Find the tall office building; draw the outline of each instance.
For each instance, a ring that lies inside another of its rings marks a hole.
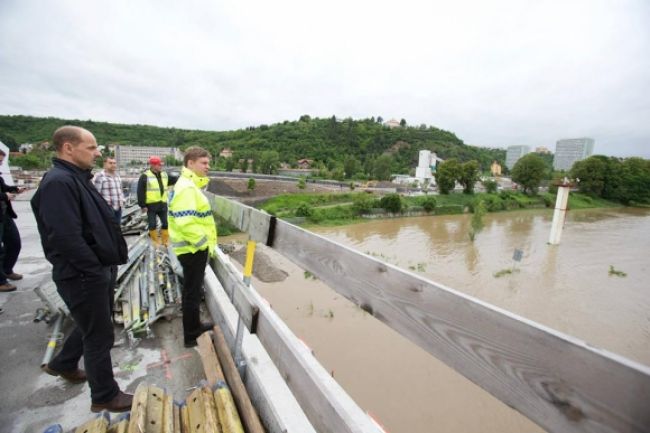
[[[523,156],[530,152],[530,147],[526,145],[515,145],[511,146],[508,146],[507,150],[505,166],[510,170],[514,167],[515,163]]]
[[[594,139],[590,138],[576,138],[574,139],[566,139],[558,140],[556,144],[556,149],[553,161],[553,168],[556,170],[570,170],[574,163],[584,159],[592,155],[594,147]]]

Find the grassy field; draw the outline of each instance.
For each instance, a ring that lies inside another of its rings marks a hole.
[[[271,214],[281,218],[298,219],[309,225],[344,225],[366,220],[362,215],[373,214],[378,217],[395,215],[382,208],[381,197],[363,192],[339,194],[292,194],[275,196],[259,206]],[[519,192],[503,191],[492,195],[488,193],[436,195],[412,197],[400,197],[401,209],[397,214],[419,213],[437,215],[471,212],[478,201],[483,201],[488,212],[497,212],[524,209],[553,208],[555,204],[555,193],[545,193],[529,196]],[[569,200],[569,208],[576,209],[607,207],[621,207],[619,203],[612,202],[578,193],[571,193]]]

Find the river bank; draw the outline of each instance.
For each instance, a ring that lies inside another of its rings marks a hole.
[[[411,197],[392,194],[383,197],[363,192],[356,192],[334,194],[310,193],[277,195],[257,206],[271,214],[297,224],[311,227],[348,225],[373,219],[378,219],[471,213],[478,202],[483,202],[486,212],[500,212],[527,209],[554,208],[556,197],[554,193],[543,193],[531,196],[519,192],[503,191],[499,193],[490,193],[431,195]],[[568,209],[606,208],[623,207],[620,203],[610,201],[578,193],[570,193]]]

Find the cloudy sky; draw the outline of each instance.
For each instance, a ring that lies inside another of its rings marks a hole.
[[[322,1],[288,0],[208,1],[136,0],[90,1],[0,0],[0,114],[24,114],[213,130],[226,130],[296,119],[304,113],[314,117],[403,118],[411,125],[427,124],[454,132],[468,144],[495,147],[522,144],[554,148],[557,139],[587,136],[596,139],[596,154],[650,157],[650,0],[405,0],[388,2],[381,0],[336,0]]]

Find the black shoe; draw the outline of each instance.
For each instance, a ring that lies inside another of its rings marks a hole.
[[[62,378],[66,380],[71,383],[77,384],[82,383],[87,381],[87,377],[85,371],[78,368],[75,370],[64,372],[55,370],[51,368],[46,364],[41,367],[44,372],[52,376],[57,376]]]
[[[208,331],[212,331],[215,325],[213,324],[215,323],[202,323],[200,328],[201,330],[199,335],[203,334],[203,333]]]
[[[119,391],[117,395],[112,399],[105,403],[92,403],[91,407],[91,411],[95,413],[100,412],[104,410],[111,412],[125,412],[131,409],[133,399],[133,395],[129,394]]]
[[[196,347],[198,344],[196,339],[192,340],[185,340],[184,342],[184,346],[185,348],[189,348]]]
[[[200,325],[198,334],[190,334],[189,336],[185,336],[184,341],[184,346],[187,348],[196,347],[197,343],[196,339],[201,335],[206,332],[211,331],[214,327],[214,323],[201,323]]]

